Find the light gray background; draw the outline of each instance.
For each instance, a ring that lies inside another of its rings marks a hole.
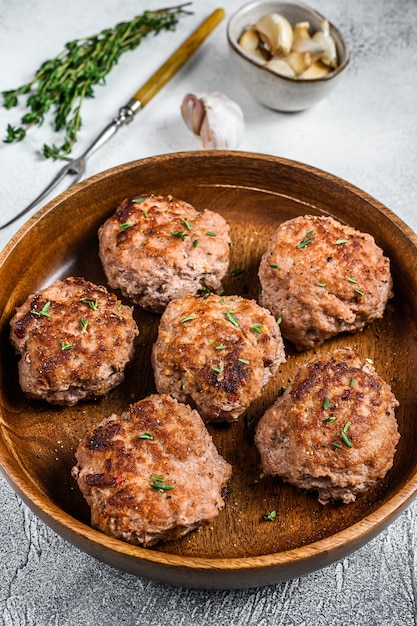
[[[183,96],[190,91],[221,91],[240,103],[246,119],[246,133],[238,149],[276,155],[304,162],[336,174],[372,194],[417,231],[416,196],[417,5],[416,0],[348,0],[312,0],[310,4],[328,17],[346,34],[353,57],[343,80],[331,96],[311,110],[298,114],[280,114],[265,109],[256,103],[232,75],[228,62],[224,21],[190,63],[154,99],[127,129],[123,129],[88,163],[88,176],[130,160],[162,153],[199,149],[201,144],[184,126],[178,112]],[[410,626],[417,623],[416,588],[416,504],[410,506],[385,532],[343,561],[305,577],[268,587],[231,591],[192,590],[162,586],[109,568],[69,545],[35,517],[0,476],[0,624],[5,626],[176,625],[311,625]],[[175,4],[164,1],[66,0],[0,0],[0,90],[11,89],[29,80],[42,61],[55,55],[66,41],[96,32],[140,13],[145,9]],[[80,152],[152,73],[218,3],[213,0],[193,3],[194,15],[183,19],[175,32],[151,36],[134,52],[126,53],[103,87],[96,88],[96,98],[87,102],[83,110],[84,124],[75,153]],[[38,152],[44,142],[56,141],[47,120],[41,130],[35,128],[24,143],[11,146],[0,143],[0,212],[2,221],[24,207],[42,188],[58,169],[56,162],[43,161]],[[0,130],[18,121],[20,111],[0,110]],[[0,247],[4,246],[25,219],[0,233]],[[226,0],[223,5],[229,16],[244,2],[240,0]]]

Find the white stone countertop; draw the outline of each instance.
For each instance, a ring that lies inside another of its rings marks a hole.
[[[0,474],[0,626],[96,626],[100,625],[191,626],[198,624],[222,626],[310,626],[410,626],[417,623],[417,504],[413,504],[383,532],[356,552],[329,567],[296,580],[248,590],[195,590],[165,586],[112,569],[73,547],[41,522],[23,503]],[[229,69],[225,19],[195,56],[137,117],[128,130],[123,129],[88,162],[88,176],[128,161],[160,154],[201,148],[200,141],[185,128],[178,112],[183,96],[190,91],[221,91],[242,105],[247,129],[238,150],[275,155],[308,164],[337,175],[377,198],[417,231],[417,69],[417,1],[311,0],[310,4],[325,15],[346,34],[352,57],[344,78],[328,98],[310,110],[295,114],[276,113],[260,106],[248,94]],[[104,0],[23,0],[12,2],[0,2],[0,91],[26,83],[43,61],[54,56],[68,40],[92,34],[150,9],[176,3],[154,0],[145,2]],[[193,1],[193,15],[182,19],[174,32],[149,37],[134,51],[126,54],[83,110],[83,126],[74,154],[80,153],[159,65],[219,3],[215,0]],[[33,129],[22,144],[0,144],[0,215],[2,223],[29,203],[57,171],[59,164],[45,160],[38,154],[42,144],[55,141],[48,119],[40,129]],[[0,135],[8,123],[16,124],[21,110],[0,110]],[[0,232],[0,247],[4,246],[28,216]],[[226,0],[223,5],[228,17],[242,4],[242,0]]]

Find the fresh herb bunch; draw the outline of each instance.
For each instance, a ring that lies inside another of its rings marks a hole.
[[[28,110],[21,119],[22,126],[16,127],[9,124],[4,142],[9,143],[21,141],[25,138],[28,128],[34,125],[41,125],[47,112],[55,106],[54,123],[55,132],[65,129],[65,141],[60,147],[43,145],[43,153],[46,158],[66,159],[77,139],[77,134],[82,125],[81,108],[84,98],[94,97],[93,85],[104,84],[106,77],[124,52],[137,48],[145,36],[152,32],[156,35],[162,30],[175,30],[180,15],[188,12],[183,8],[191,3],[188,2],[174,7],[152,11],[146,11],[130,21],[118,23],[114,28],[105,29],[93,36],[68,42],[63,50],[58,56],[43,63],[30,82],[12,90],[2,92],[4,108],[10,109],[18,105],[19,96],[27,95],[26,106]]]

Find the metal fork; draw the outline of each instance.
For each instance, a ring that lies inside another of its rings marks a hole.
[[[203,21],[200,25],[171,56],[144,84],[129,101],[126,105],[120,108],[118,115],[108,124],[81,155],[64,165],[43,191],[24,209],[4,224],[0,226],[0,230],[5,228],[30,211],[46,197],[68,174],[74,177],[68,188],[79,182],[85,173],[87,159],[116,133],[119,128],[131,122],[137,112],[143,108],[153,97],[175,74],[195,52],[214,29],[222,20],[225,14],[224,10],[219,8]]]

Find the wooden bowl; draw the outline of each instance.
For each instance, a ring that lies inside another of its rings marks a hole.
[[[375,199],[339,178],[299,163],[268,156],[234,152],[189,152],[160,156],[129,163],[90,178],[50,202],[20,230],[0,255],[1,340],[0,379],[0,467],[15,491],[44,522],[77,547],[114,567],[164,583],[201,588],[239,588],[260,586],[303,575],[345,557],[384,529],[415,497],[417,485],[417,456],[413,445],[417,437],[415,413],[417,393],[417,265],[417,239],[410,229]],[[312,356],[308,351],[297,355],[287,343],[288,361],[237,425],[208,425],[220,453],[234,466],[230,492],[224,509],[210,526],[177,540],[146,549],[115,540],[89,527],[89,511],[70,473],[79,439],[105,416],[125,410],[129,404],[155,390],[149,360],[159,318],[137,308],[136,317],[141,330],[136,356],[124,383],[101,400],[68,408],[52,407],[43,402],[26,400],[19,388],[16,358],[9,342],[9,322],[16,306],[23,302],[30,293],[62,277],[75,274],[105,285],[105,279],[97,254],[97,229],[125,197],[149,192],[171,194],[194,204],[197,209],[210,208],[223,214],[230,223],[233,242],[230,273],[225,285],[226,292],[257,298],[257,268],[270,236],[282,221],[304,214],[330,215],[372,235],[391,260],[396,293],[383,318],[358,334],[341,336],[327,342],[318,352],[353,344],[363,356],[373,358],[378,373],[391,384],[400,405],[397,415],[401,436],[393,468],[381,482],[354,503],[319,505],[317,497],[284,484],[278,478],[260,477],[258,455],[253,443],[253,425],[282,388],[289,384],[297,366]],[[268,509],[278,512],[274,521],[263,520]]]

